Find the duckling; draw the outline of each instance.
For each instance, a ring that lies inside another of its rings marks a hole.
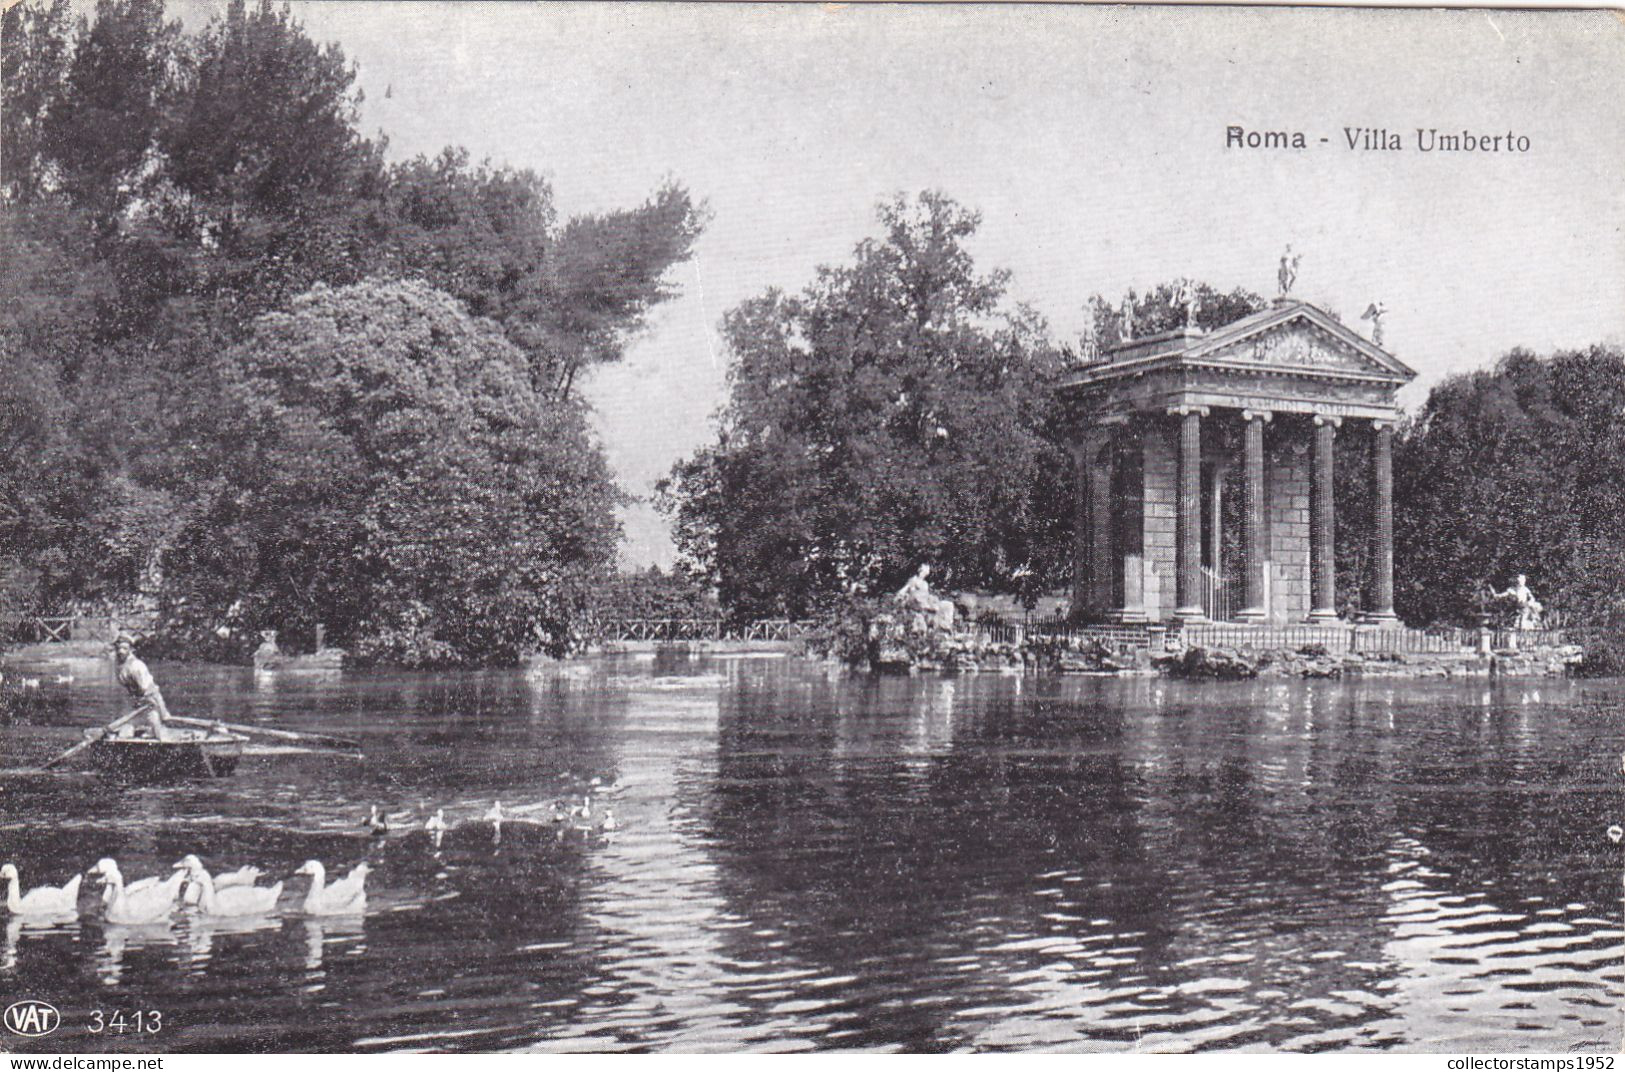
[[[358,864],[348,875],[329,886],[325,881],[325,866],[318,860],[308,860],[294,874],[311,875],[311,885],[301,906],[307,915],[360,915],[365,912],[366,904],[365,879],[370,870],[366,863]]]
[[[62,887],[44,886],[33,888],[25,894],[20,894],[20,876],[16,867],[9,862],[0,867],[0,880],[7,883],[6,908],[14,915],[58,915],[77,914],[77,898],[83,875],[76,875]]]
[[[388,817],[382,813],[377,804],[370,805],[369,817],[361,824],[367,827],[369,834],[373,836],[385,836],[390,833],[390,829]]]
[[[189,881],[199,887],[200,892],[197,906],[204,915],[232,917],[262,915],[273,911],[284,886],[280,881],[269,887],[260,887],[253,885],[235,885],[220,890],[197,856],[189,855],[174,865],[177,870],[184,870]]]

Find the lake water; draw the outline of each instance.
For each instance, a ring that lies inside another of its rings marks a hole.
[[[254,863],[279,878],[315,857],[331,872],[370,862],[366,918],[323,922],[296,914],[304,879],[290,879],[280,916],[231,924],[178,917],[167,927],[8,924],[0,966],[0,993],[54,1002],[64,1026],[47,1040],[0,1042],[20,1050],[567,1050],[1033,1049],[1178,1051],[1227,1049],[1618,1050],[1621,1033],[1621,851],[1604,832],[1625,817],[1619,790],[1625,683],[1280,682],[1188,685],[1159,680],[1055,677],[869,678],[785,659],[661,660],[622,658],[542,673],[255,675],[246,670],[155,665],[173,711],[359,736],[366,761],[331,755],[250,756],[232,779],[134,790],[79,776],[7,776],[0,784],[0,856],[20,863],[25,885],[61,881],[110,854],[130,878],[159,873],[190,851],[218,870]],[[69,695],[80,727],[119,710],[105,667],[80,665],[73,682],[41,686]],[[437,849],[421,830],[376,839],[359,825],[371,802],[416,818],[442,806],[452,827]],[[607,835],[554,826],[547,801],[582,794],[596,777],[595,809],[613,808],[620,828]],[[72,742],[65,715],[58,726],[5,729],[6,767],[21,767]],[[538,821],[504,825],[499,842],[481,817],[494,799]],[[94,1012],[125,1014],[126,1032],[90,1033]],[[136,1036],[134,1012],[159,1010],[161,1032]]]

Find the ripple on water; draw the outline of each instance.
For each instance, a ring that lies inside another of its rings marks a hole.
[[[1372,691],[1359,685],[1196,687],[1157,681],[970,679],[952,682],[832,676],[794,661],[719,663],[650,660],[572,668],[570,675],[358,673],[318,683],[261,685],[236,671],[159,667],[177,705],[221,718],[244,706],[271,723],[320,726],[367,742],[366,766],[324,757],[252,756],[229,784],[112,793],[83,778],[5,787],[0,852],[54,883],[110,854],[132,875],[158,874],[187,851],[219,864],[255,863],[280,878],[314,857],[334,871],[369,862],[370,913],[346,924],[279,916],[238,926],[184,919],[154,929],[7,920],[0,981],[65,1005],[138,993],[176,1011],[170,1045],[186,1048],[478,1050],[1103,1049],[1540,1049],[1589,1046],[1622,998],[1617,868],[1607,845],[1555,838],[1552,830],[1603,829],[1616,796],[1587,757],[1618,746],[1589,708],[1619,709],[1625,686],[1554,686],[1526,705],[1523,691]],[[626,824],[614,839],[579,837],[540,821],[554,801],[587,791],[592,778]],[[415,828],[369,839],[358,824],[372,802]],[[480,816],[498,798],[514,818],[497,841]],[[416,826],[438,806],[453,828],[436,844]],[[83,1034],[58,1041],[77,1050],[103,1044]]]

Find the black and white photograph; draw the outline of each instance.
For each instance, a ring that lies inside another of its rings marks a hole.
[[[984,1053],[1433,1055],[1429,1068],[1608,1072],[1625,1038],[1625,18],[1611,10],[956,3],[411,2],[400,0],[4,0],[0,40],[0,1056],[81,1056],[134,1072],[186,1055]]]

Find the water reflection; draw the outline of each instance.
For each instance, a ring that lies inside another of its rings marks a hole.
[[[101,939],[96,958],[97,975],[104,986],[115,987],[123,981],[127,954],[145,950],[172,948],[176,937],[173,923],[167,922],[133,925],[103,923],[101,930]]]
[[[270,916],[232,918],[228,917],[211,917],[195,913],[187,916],[183,922],[182,941],[188,969],[194,973],[204,972],[213,957],[217,940],[223,936],[242,936],[267,931],[280,931],[283,923],[278,917]]]
[[[307,990],[320,990],[321,980],[325,977],[324,964],[330,944],[335,950],[343,950],[358,956],[365,953],[365,922],[363,918],[305,917],[298,924],[303,941],[303,957],[302,966],[307,978]]]
[[[249,757],[233,780],[117,793],[88,778],[5,784],[0,853],[55,876],[114,855],[131,875],[153,874],[190,852],[222,868],[252,863],[279,877],[316,858],[337,876],[364,860],[372,867],[365,919],[181,920],[159,928],[6,925],[5,978],[62,1006],[83,1005],[97,988],[173,1010],[166,1046],[205,1049],[1143,1049],[1596,1049],[1600,1022],[1621,999],[1617,865],[1599,831],[1617,819],[1620,685],[1266,681],[1197,687],[1158,679],[869,678],[790,661],[658,659],[550,666],[521,673],[285,675],[264,683],[247,671],[161,667],[175,706],[214,717],[320,727],[365,741],[366,763],[328,755]],[[597,817],[613,807],[619,830],[552,815],[587,796]],[[402,819],[389,836],[371,837],[359,821],[371,803]],[[448,830],[425,832],[422,821],[443,807]],[[102,1046],[82,1037],[41,1045]],[[501,826],[483,817],[502,800]]]

